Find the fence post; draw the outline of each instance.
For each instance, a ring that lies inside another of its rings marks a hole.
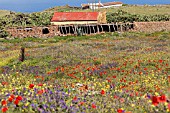
[[[20,56],[20,60],[22,63],[25,59],[25,48],[23,47],[21,47]]]

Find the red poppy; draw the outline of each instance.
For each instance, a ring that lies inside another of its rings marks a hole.
[[[64,68],[62,67],[61,66],[61,71],[64,72]]]
[[[118,109],[117,112],[119,113],[123,113],[123,110],[122,109]]]
[[[1,103],[2,106],[7,105],[7,101],[5,100],[4,99]]]
[[[122,72],[125,72],[123,69]]]
[[[166,102],[166,97],[167,96],[163,95],[158,98],[159,100],[159,102]]]
[[[84,103],[85,102],[80,102],[79,105],[83,105]]]
[[[43,86],[43,84],[41,83],[39,84],[37,85],[39,86]]]
[[[40,95],[44,93],[44,90],[40,90],[36,93]]]
[[[116,94],[114,97],[115,99],[119,98]]]
[[[56,72],[58,72],[59,68],[56,68]]]
[[[101,77],[103,74],[102,72],[99,73]]]
[[[75,102],[77,99],[76,95],[73,99]]]
[[[8,83],[7,82],[3,82],[0,84],[4,85],[8,85]]]
[[[152,104],[156,106],[159,104],[159,98],[157,96],[153,96],[152,99]]]
[[[92,104],[92,108],[96,109],[96,105],[94,104]]]
[[[143,69],[146,71],[149,69],[145,68]]]
[[[120,68],[117,68],[117,71],[120,71]]]
[[[133,82],[129,82],[129,85],[133,84],[131,83]]]
[[[109,82],[111,82],[111,80],[109,79],[106,80]]]
[[[114,78],[116,78],[116,76],[111,76]]]
[[[17,96],[16,99],[17,100],[22,100],[22,97],[21,96]]]
[[[7,107],[3,107],[2,110],[2,112],[5,112],[9,109]]]
[[[51,74],[51,72],[47,72],[47,74]]]
[[[13,98],[9,97],[8,100],[10,102],[14,101],[13,100]]]
[[[135,95],[132,93],[130,93],[130,96],[133,97]]]
[[[19,100],[16,99],[14,102],[15,105],[18,105],[19,104]]]
[[[32,89],[34,86],[34,84],[30,84],[29,87],[30,88]]]
[[[103,91],[102,89],[101,94],[104,95],[105,93],[104,89]]]
[[[14,96],[13,94],[9,96],[13,99],[15,98],[15,95]]]
[[[164,60],[159,60],[159,63],[162,63],[163,61]]]
[[[136,96],[138,96],[138,94],[140,93],[136,92]]]
[[[166,66],[170,65],[166,63]]]

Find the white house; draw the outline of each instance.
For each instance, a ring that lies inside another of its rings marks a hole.
[[[81,4],[82,8],[87,9],[85,8],[93,9],[106,8],[115,7],[119,7],[123,5],[123,3],[121,2],[110,2],[104,3],[98,2],[100,3],[91,3],[85,4]]]

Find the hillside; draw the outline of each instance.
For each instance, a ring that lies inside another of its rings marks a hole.
[[[11,14],[10,13],[10,11],[6,10],[0,10],[0,17],[7,15]]]
[[[163,14],[170,15],[170,5],[159,5],[153,6],[143,5],[139,6],[141,5],[126,5],[121,7],[116,7],[105,9],[100,9],[95,11],[101,11],[114,12],[118,12],[116,11],[121,10],[131,14],[147,15],[157,15],[155,14],[159,15],[157,14],[165,15]],[[80,8],[77,7],[73,8],[75,7],[71,7],[67,5],[65,6],[59,6],[51,8],[45,10],[45,12],[66,12],[64,11],[69,12],[83,11],[93,11],[89,9],[83,10]]]
[[[132,22],[137,21],[135,22],[143,21],[141,22],[156,21],[170,21],[170,5],[149,6],[145,5],[146,6],[129,5],[125,5],[121,7],[116,7],[105,9],[100,9],[95,11],[106,11],[107,13],[107,21],[108,23],[117,22]],[[52,16],[54,12],[65,12],[88,11],[88,12],[93,10],[88,9],[86,10],[84,10],[79,7],[72,7],[68,5],[64,6],[59,6],[47,9],[41,12],[36,12],[28,14],[22,13],[16,13],[10,14],[10,11],[8,11],[0,10],[0,26],[4,28],[9,27],[25,26],[23,27],[31,26],[45,26],[50,25],[50,21]]]

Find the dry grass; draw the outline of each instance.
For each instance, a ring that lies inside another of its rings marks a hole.
[[[0,17],[10,14],[10,11],[4,10],[0,10]]]
[[[114,12],[112,11],[116,12],[118,10],[122,10],[132,14],[148,15],[163,14],[168,14],[169,16],[170,12],[170,5],[165,5],[163,6],[126,6],[115,8],[107,9],[108,12]]]

